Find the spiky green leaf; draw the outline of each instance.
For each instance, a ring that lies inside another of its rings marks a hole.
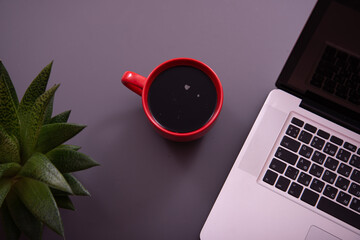
[[[56,202],[58,207],[61,208],[71,210],[73,210],[74,212],[75,208],[69,196],[65,195],[61,196],[55,196],[55,200]]]
[[[73,137],[86,127],[86,126],[82,125],[65,123],[53,123],[55,124],[50,124],[44,125],[41,129],[36,147],[36,151],[44,153],[46,153],[51,150],[62,144]]]
[[[29,209],[14,191],[11,191],[6,199],[6,203],[10,213],[12,219],[16,225],[18,229],[22,231],[29,239],[34,240],[40,240],[42,236],[42,223],[33,215]],[[33,208],[36,206],[29,206]],[[27,188],[26,191],[30,191]],[[28,196],[29,198],[34,196]],[[29,200],[26,201],[29,202]]]
[[[46,124],[50,123],[53,110],[54,99],[54,95],[50,100],[50,101],[46,109],[44,119],[44,123],[42,124]]]
[[[8,86],[9,83],[5,78],[3,74],[1,74],[0,77],[0,125],[11,135],[19,136],[19,120],[17,112],[17,105],[14,99],[12,91],[13,86]]]
[[[17,163],[11,162],[10,163],[6,163],[0,164],[0,180],[3,177],[11,177],[18,173],[18,172],[21,168],[21,165]]]
[[[0,207],[1,207],[7,195],[11,188],[11,186],[12,184],[10,179],[1,179],[0,182]]]
[[[35,153],[25,164],[17,175],[21,176],[31,178],[42,182],[54,188],[71,193],[72,193],[71,189],[67,182],[63,176],[60,172],[51,162],[46,156],[40,153]]]
[[[49,64],[40,72],[27,89],[19,105],[19,115],[21,119],[25,119],[28,112],[32,107],[36,101],[36,99],[42,95],[45,92],[48,81],[50,74],[53,62]]]
[[[33,215],[48,226],[50,228],[60,235],[64,237],[64,232],[62,223],[59,211],[54,198],[48,186],[41,182],[32,179],[26,178],[21,178],[14,186],[16,192],[19,197],[24,204]]]
[[[20,163],[20,152],[18,140],[14,137],[12,137],[6,133],[5,129],[4,128],[0,126],[0,163],[15,162]]]
[[[81,147],[76,145],[72,145],[64,144],[65,145],[61,145],[56,148],[57,149],[65,149],[77,151],[81,149]]]
[[[71,195],[69,193],[62,191],[52,188],[50,188],[51,191],[53,195],[53,196],[57,197],[55,196],[64,196],[67,195],[65,196]]]
[[[76,179],[73,175],[69,173],[65,173],[64,176],[64,177],[70,186],[72,190],[74,195],[83,196],[90,196],[90,194],[81,183],[78,179]]]
[[[68,111],[63,112],[51,118],[50,123],[66,123],[68,121],[71,111],[72,110],[68,110]]]
[[[1,215],[4,228],[5,232],[6,239],[9,240],[18,240],[20,236],[20,232],[21,233],[19,229],[16,225],[12,218],[7,206],[6,201],[2,206],[0,210],[1,210]]]
[[[19,102],[16,91],[14,87],[11,79],[6,69],[1,60],[0,61],[0,76],[3,75],[4,80],[7,87],[9,91],[13,102],[15,106],[15,108],[17,108],[19,104]]]
[[[96,166],[100,165],[96,162],[90,157],[82,153],[73,150],[57,148],[47,153],[46,155],[59,171],[63,173],[68,173],[82,170],[90,168]]]
[[[59,85],[55,85],[50,89],[37,98],[31,109],[24,109],[29,112],[24,113],[24,117],[22,119],[21,132],[22,142],[21,140],[23,152],[22,156],[25,161],[31,156],[34,151],[35,146],[40,132],[41,127],[43,124],[46,109],[51,99],[55,93]]]

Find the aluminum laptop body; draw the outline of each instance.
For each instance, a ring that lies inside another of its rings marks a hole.
[[[276,83],[277,89],[270,92],[229,174],[200,234],[201,240],[221,239],[360,239],[360,32],[360,1],[325,1],[319,0],[313,10],[278,79]]]

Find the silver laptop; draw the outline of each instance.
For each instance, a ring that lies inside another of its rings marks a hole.
[[[276,83],[277,89],[270,93],[257,118],[200,233],[201,240],[254,239],[360,239],[360,1],[319,0],[313,10],[278,79]]]

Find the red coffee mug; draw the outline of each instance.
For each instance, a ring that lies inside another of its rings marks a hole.
[[[151,72],[147,78],[130,71],[125,72],[121,80],[125,86],[142,97],[142,102],[143,108],[148,119],[158,132],[164,137],[171,140],[180,142],[191,141],[201,137],[210,130],[220,113],[223,102],[223,90],[219,79],[213,70],[205,64],[197,60],[189,58],[176,58],[167,61],[159,65]],[[216,104],[213,112],[205,124],[197,129],[187,132],[178,132],[170,130],[161,125],[155,118],[150,110],[148,98],[150,87],[156,78],[160,74],[169,69],[178,66],[187,66],[198,69],[207,75],[207,77],[211,79],[216,91]]]

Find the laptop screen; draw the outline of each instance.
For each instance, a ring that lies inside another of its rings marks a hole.
[[[278,87],[294,94],[304,99],[307,98],[318,104],[318,107],[326,106],[336,113],[340,113],[353,120],[352,124],[359,128],[360,118],[360,1],[356,0],[348,1],[326,1],[319,0],[309,18],[276,83]]]

